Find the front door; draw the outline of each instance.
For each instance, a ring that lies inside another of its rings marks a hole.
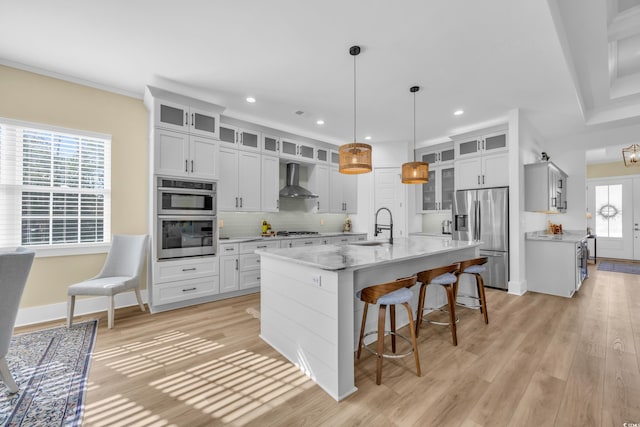
[[[634,232],[634,221],[640,225],[640,209],[634,209],[634,199],[640,203],[640,197],[634,197],[640,193],[640,189],[633,191],[633,178],[608,178],[604,179],[593,179],[588,181],[587,202],[589,211],[593,217],[587,221],[597,237],[597,257],[624,259],[638,259],[640,255],[640,244],[635,243],[634,233],[640,233],[640,231]],[[639,246],[635,251],[634,246]]]

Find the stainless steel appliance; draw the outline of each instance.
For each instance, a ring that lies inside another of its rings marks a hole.
[[[216,184],[215,182],[208,182],[185,180],[177,180],[169,178],[157,178],[157,228],[156,232],[157,252],[157,259],[165,259],[195,256],[215,255],[217,248]]]
[[[501,187],[475,190],[458,190],[455,195],[452,212],[453,220],[453,229],[452,236],[453,240],[479,241],[483,242],[480,248],[480,255],[488,257],[487,269],[482,275],[486,286],[508,290],[509,270],[509,211],[508,188]]]
[[[157,215],[216,215],[216,182],[209,182],[186,180],[181,180],[159,177],[157,180],[158,204]]]
[[[452,222],[452,221],[447,219],[442,221],[442,234],[452,234],[451,230]]]

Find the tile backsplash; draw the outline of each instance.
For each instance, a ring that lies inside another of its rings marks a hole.
[[[218,219],[223,221],[223,227],[220,227],[219,232],[220,237],[232,237],[255,236],[261,234],[261,225],[263,220],[268,221],[271,225],[273,231],[306,231],[329,232],[341,232],[344,221],[348,216],[345,214],[326,214],[310,213],[306,210],[293,210],[291,209],[283,210],[283,204],[294,206],[300,202],[306,202],[303,200],[281,200],[281,211],[277,213],[252,212],[240,213],[222,212],[218,214]],[[286,206],[290,208],[293,206]]]

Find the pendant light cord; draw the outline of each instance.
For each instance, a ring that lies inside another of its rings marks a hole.
[[[416,160],[416,156],[415,152],[416,144],[416,92],[413,92],[414,99],[413,100],[413,157],[414,163]]]
[[[353,66],[354,72],[353,71],[354,92],[354,125],[353,138],[353,142],[356,143],[356,125],[357,121],[356,110],[356,62],[356,55],[353,56],[354,60],[354,64]]]

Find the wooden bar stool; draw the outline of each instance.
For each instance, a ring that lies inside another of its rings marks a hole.
[[[485,265],[488,261],[488,257],[480,257],[474,259],[463,261],[460,264],[459,272],[457,273],[458,279],[455,285],[455,292],[456,300],[458,296],[478,300],[478,305],[471,305],[460,303],[457,304],[472,308],[479,308],[484,317],[485,324],[488,324],[488,317],[483,277],[480,274],[485,271]],[[462,274],[471,274],[475,276],[477,289],[478,293],[478,297],[471,295],[458,295],[458,291],[459,281]]]
[[[448,312],[450,319],[448,323],[437,322],[424,319],[427,322],[438,325],[449,325],[451,329],[452,341],[453,345],[457,347],[457,337],[456,324],[459,320],[455,314],[455,288],[458,278],[456,274],[459,268],[458,263],[429,270],[423,271],[417,274],[417,280],[421,283],[418,308],[416,316],[416,337],[419,333],[419,329],[422,323],[425,309]],[[442,286],[446,292],[448,304],[448,310],[437,308],[424,306],[426,290],[427,286],[436,284]]]
[[[364,345],[364,348],[376,355],[377,359],[376,384],[381,385],[382,361],[383,357],[390,358],[406,357],[413,352],[416,364],[417,376],[421,376],[418,351],[416,340],[414,321],[409,301],[413,298],[413,293],[409,288],[416,284],[416,276],[408,278],[400,279],[395,281],[371,286],[358,291],[355,295],[365,303],[363,314],[357,354],[357,359],[360,358],[364,337],[377,333],[377,346],[375,351]],[[402,335],[396,333],[395,304],[402,304],[406,308],[409,320],[409,328],[411,332],[411,340]],[[377,331],[364,332],[369,304],[379,304]],[[412,350],[402,354],[396,354],[396,335],[412,345]],[[385,332],[391,334],[392,354],[384,353],[384,340]],[[387,304],[390,311],[391,331],[385,331],[385,319]]]

